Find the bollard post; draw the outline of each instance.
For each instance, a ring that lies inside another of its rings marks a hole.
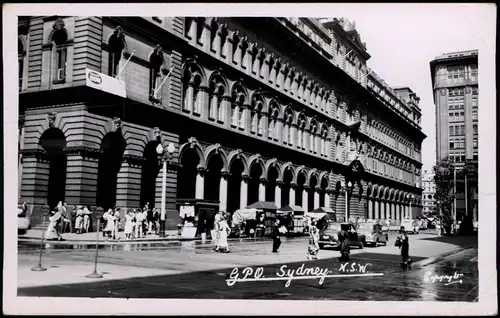
[[[100,218],[101,217],[97,218],[97,222],[96,241],[95,257],[94,264],[94,271],[91,273],[85,276],[85,277],[90,278],[103,278],[103,275],[98,273],[97,270],[98,249],[99,243],[99,234],[100,222]]]
[[[38,265],[36,266],[31,269],[33,271],[46,271],[47,269],[42,266],[42,255],[44,242],[45,226],[45,214],[42,214],[42,232],[41,241],[39,258]]]

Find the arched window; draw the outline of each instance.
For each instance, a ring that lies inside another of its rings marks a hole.
[[[162,48],[158,44],[150,57],[150,66],[149,89],[149,95],[151,101],[159,102],[163,95],[160,91],[160,87],[162,80],[161,74],[164,61]]]
[[[125,37],[122,27],[118,26],[109,39],[108,44],[109,58],[108,71],[108,75],[112,77],[116,77],[118,75],[120,62],[122,58],[122,53],[125,47],[126,42],[125,41]]]
[[[320,152],[322,156],[328,156],[328,127],[325,125],[323,125],[321,135],[321,139]]]
[[[208,116],[209,120],[216,120],[222,123],[225,121],[225,117],[224,110],[222,104],[222,99],[225,94],[227,89],[225,82],[223,78],[219,73],[211,77],[209,90],[210,92],[210,96]]]
[[[57,19],[53,26],[52,40],[54,45],[53,52],[53,63],[55,72],[53,84],[65,83],[67,74],[67,56],[68,36],[63,19]]]
[[[190,112],[194,112],[198,114],[201,109],[201,104],[199,91],[202,80],[202,75],[200,68],[195,64],[193,63],[186,66],[184,71],[183,78],[183,100],[182,107],[183,111],[190,113]]]
[[[312,121],[310,127],[310,133],[309,140],[310,138],[309,145],[309,151],[312,152],[317,153],[317,132],[318,126],[316,122],[317,121]]]
[[[305,141],[304,137],[305,133],[306,119],[304,114],[300,114],[298,119],[297,128],[297,147],[305,150]]]
[[[275,140],[276,142],[279,138],[278,122],[279,108],[277,104],[274,102],[272,102],[269,108],[269,119],[268,134],[268,138],[271,140]]]
[[[292,109],[288,108],[285,111],[284,115],[283,128],[283,143],[286,144],[292,145],[293,144],[292,135],[292,130],[293,114]]]
[[[231,126],[236,127],[240,129],[244,129],[245,127],[244,123],[245,123],[243,103],[245,102],[246,98],[246,94],[244,88],[239,84],[234,84],[231,95],[232,99],[231,112]]]
[[[257,134],[262,137],[263,129],[263,116],[262,112],[264,104],[264,100],[262,96],[259,94],[255,94],[252,100],[252,107],[251,114],[252,118],[251,123],[251,133],[256,134]]]

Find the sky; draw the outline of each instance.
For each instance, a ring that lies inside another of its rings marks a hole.
[[[361,4],[335,4],[331,16],[337,18],[344,17],[350,21],[354,20],[362,41],[366,43],[368,52],[371,56],[367,63],[371,68],[391,86],[409,86],[417,95],[421,97],[420,104],[422,111],[422,129],[427,136],[422,145],[422,152],[423,170],[432,168],[435,161],[435,140],[436,130],[435,113],[430,72],[429,62],[441,54],[464,50],[479,49],[487,45],[494,45],[495,38],[485,38],[485,28],[495,28],[495,25],[487,24],[484,13],[485,6],[457,4]]]

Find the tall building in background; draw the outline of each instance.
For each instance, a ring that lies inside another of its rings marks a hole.
[[[436,110],[436,162],[447,157],[459,165],[464,164],[466,159],[477,162],[478,158],[478,50],[460,52],[444,54],[435,58],[430,64],[431,68],[431,74]]]
[[[478,50],[471,50],[446,54],[436,57],[430,64],[431,75],[436,111],[436,162],[447,157],[453,162],[456,168],[464,167],[466,161],[478,167],[478,103],[479,99],[478,78]],[[473,213],[473,218],[477,221],[477,188],[465,196],[464,180],[460,179],[457,184],[456,211],[458,221],[463,215]]]
[[[434,213],[438,213],[436,203],[436,186],[434,178],[434,173],[428,170],[424,170],[422,177],[422,185],[423,191],[422,196],[423,214]]]

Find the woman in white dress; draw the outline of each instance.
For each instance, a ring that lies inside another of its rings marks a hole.
[[[131,212],[130,209],[125,217],[126,221],[124,230],[125,234],[127,240],[130,240],[134,229],[133,217]]]
[[[90,223],[90,216],[92,213],[87,206],[83,210],[83,229],[86,233],[89,231]]]
[[[107,235],[108,239],[110,239],[114,230],[114,222],[115,218],[112,209],[109,209],[103,216],[104,220],[105,218],[106,225],[104,231],[105,235]]]
[[[82,206],[78,206],[77,213],[76,211],[75,227],[76,233],[80,234],[83,232],[84,222],[84,212],[82,208]]]
[[[140,209],[139,208],[135,216],[136,221],[135,228],[135,237],[138,238],[142,238],[143,236],[143,225],[145,220],[144,215]]]
[[[224,253],[229,253],[228,241],[227,240],[228,234],[230,230],[230,229],[227,223],[227,219],[224,215],[224,217],[221,217],[221,219],[219,222],[219,250]]]
[[[120,220],[121,220],[120,212],[120,208],[116,208],[115,212],[114,213],[114,220],[113,235],[113,239],[117,239],[118,237]]]

